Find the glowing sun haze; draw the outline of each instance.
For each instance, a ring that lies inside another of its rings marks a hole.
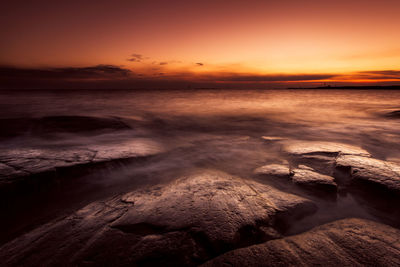
[[[201,80],[223,82],[283,82],[304,81],[369,82],[400,82],[399,64],[400,60],[400,0],[366,1],[297,1],[293,0],[271,1],[124,1],[120,0],[110,1],[48,1],[40,0],[35,1],[9,1],[3,4],[0,22],[2,26],[2,41],[0,45],[0,64],[7,67],[30,69],[86,68],[91,66],[108,65],[131,71],[130,76],[136,79]]]

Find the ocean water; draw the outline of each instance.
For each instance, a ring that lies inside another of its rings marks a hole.
[[[220,137],[245,136],[256,138],[263,136],[278,136],[304,140],[342,141],[370,149],[381,158],[392,157],[393,150],[397,150],[400,131],[400,120],[384,116],[389,112],[400,109],[400,91],[392,90],[245,90],[134,91],[124,90],[78,90],[26,91],[0,91],[0,119],[54,116],[71,116],[120,117],[131,121],[135,129],[141,127],[149,136],[158,137],[164,135],[177,140],[187,137],[192,139],[206,135],[211,135]]]
[[[72,177],[70,182],[41,190],[39,194],[16,205],[15,211],[8,214],[8,220],[2,222],[2,227],[10,230],[12,234],[2,238],[6,240],[28,228],[65,213],[71,212],[90,202],[144,186],[166,183],[191,169],[216,169],[245,178],[252,178],[254,169],[267,163],[283,161],[282,153],[272,144],[265,141],[262,137],[276,137],[292,140],[340,142],[357,146],[367,150],[376,158],[400,163],[400,118],[387,115],[400,109],[400,91],[366,90],[172,90],[165,91],[94,90],[57,90],[35,91],[0,91],[0,127],[5,134],[0,135],[0,149],[4,151],[11,148],[32,148],[78,146],[94,143],[116,143],[135,138],[147,138],[160,144],[169,152],[144,162],[128,164],[107,170],[93,170],[81,177]],[[15,128],[20,127],[21,119],[50,117],[48,116],[84,116],[102,118],[119,118],[130,126],[132,130],[96,131],[83,134],[76,132],[43,134],[30,132],[14,133]],[[397,221],[390,221],[390,212],[382,215],[364,205],[365,201],[350,195],[341,196],[334,202],[320,200],[320,212],[296,225],[287,234],[299,232],[323,222],[345,217],[362,217],[388,221],[393,225],[398,225]],[[275,186],[287,191],[293,190],[278,182],[270,182]]]

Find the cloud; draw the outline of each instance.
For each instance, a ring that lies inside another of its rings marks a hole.
[[[400,71],[398,70],[381,70],[377,71],[366,71],[358,72],[362,74],[373,75],[377,75],[389,77],[400,77]]]
[[[204,72],[187,71],[183,70],[182,72],[165,71],[159,65],[163,62],[159,62],[153,68],[139,69],[135,72],[121,66],[109,65],[102,65],[83,67],[26,68],[22,68],[7,66],[0,66],[0,89],[10,89],[14,88],[31,89],[75,88],[74,89],[86,88],[90,89],[95,88],[107,89],[116,88],[124,88],[128,89],[137,88],[187,88],[188,84],[194,88],[280,88],[288,87],[288,83],[294,84],[299,83],[302,85],[328,81],[338,84],[350,84],[366,82],[380,84],[395,84],[400,82],[400,70],[373,70],[338,74],[334,73],[316,74],[309,73],[301,74],[268,74],[262,75],[249,73],[221,72]]]
[[[143,62],[141,61],[145,59],[143,55],[139,54],[133,54],[130,56],[131,57],[127,59],[127,61],[134,62]]]
[[[301,74],[287,75],[283,74],[259,75],[249,75],[233,74],[228,75],[219,77],[215,77],[218,81],[239,82],[276,82],[299,81],[307,81],[322,80],[329,79],[333,78],[337,76],[336,74]]]
[[[13,79],[38,79],[42,80],[51,79],[109,79],[124,78],[128,77],[132,74],[131,70],[112,65],[96,65],[98,66],[80,67],[73,67],[51,68],[24,68],[8,67],[6,66],[0,67],[0,78]]]
[[[167,62],[160,62],[159,65],[167,65],[169,63]]]
[[[379,80],[399,80],[400,82],[400,70],[371,70],[367,71],[362,71],[346,74],[340,76],[341,79],[352,80],[356,79],[363,80],[372,80],[370,81]]]
[[[198,63],[194,63],[199,66],[204,66],[204,64],[199,62]]]

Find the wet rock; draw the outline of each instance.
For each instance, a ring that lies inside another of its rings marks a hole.
[[[0,199],[5,198],[18,198],[18,193],[31,192],[38,185],[45,184],[64,177],[69,178],[70,172],[74,172],[73,176],[83,174],[88,170],[94,166],[99,167],[113,163],[144,159],[164,152],[164,148],[158,143],[148,139],[142,138],[139,138],[117,143],[94,144],[83,147],[72,146],[45,148],[23,148],[5,149],[0,152]]]
[[[376,159],[372,158],[350,155],[344,155],[338,157],[336,161],[336,168],[349,172],[350,179],[369,184],[382,187],[389,190],[393,192],[400,193],[400,165],[395,163]]]
[[[115,143],[116,144],[110,144],[92,145],[87,148],[97,153],[93,159],[94,162],[99,162],[112,160],[117,159],[126,159],[138,157],[145,157],[158,154],[164,152],[164,148],[159,143],[154,141],[150,139],[142,138],[136,138],[128,141]]]
[[[337,192],[337,185],[335,182],[333,177],[322,174],[317,172],[312,168],[304,165],[300,165],[296,168],[291,170],[288,165],[280,164],[269,164],[255,169],[254,172],[256,175],[263,176],[271,178],[285,178],[292,181],[295,184],[303,188],[313,191],[317,191],[335,193]]]
[[[311,168],[303,165],[299,165],[298,168],[293,170],[292,181],[296,184],[307,189],[325,191],[323,192],[337,193],[337,185],[335,182],[333,177],[321,174],[315,171]]]
[[[114,227],[120,227],[124,225],[132,225],[143,223],[162,226],[168,229],[179,229],[194,225],[199,226],[216,248],[219,243],[232,243],[239,229],[248,225],[254,226],[256,222],[263,222],[267,225],[278,210],[282,212],[302,206],[313,207],[312,203],[304,199],[284,193],[273,188],[256,182],[245,180],[218,172],[209,172],[192,176],[187,179],[180,180],[172,186],[163,189],[153,195],[147,193],[128,195],[123,198],[134,202],[135,206],[126,214],[114,223]],[[224,225],[223,230],[219,228]]]
[[[25,234],[14,240],[4,245],[0,249],[0,260],[4,266],[19,266],[24,265],[31,266],[40,265],[44,266],[69,265],[65,263],[74,257],[74,255],[79,253],[79,250],[91,244],[108,224],[122,215],[128,205],[116,199],[112,199],[106,203],[102,202],[96,202],[89,205],[68,217],[53,221]],[[27,260],[23,259],[24,255],[28,256]]]
[[[0,160],[8,165],[28,173],[33,174],[44,172],[53,171],[57,168],[62,167],[66,167],[74,165],[89,163],[95,156],[95,152],[86,149],[73,148],[69,149],[12,149],[3,151],[0,155]]]
[[[158,143],[148,139],[140,138],[142,139],[133,139],[124,142],[103,144],[99,145],[89,145],[86,147],[78,147],[72,146],[49,148],[39,148],[33,149],[19,148],[4,150],[0,152],[0,162],[19,170],[32,174],[44,172],[53,171],[58,168],[87,164],[95,162],[100,162],[130,158],[150,156],[163,152],[163,148]]]
[[[269,266],[400,266],[400,231],[389,226],[366,220],[358,219],[345,219],[317,227],[307,232],[298,235],[270,241],[265,243],[235,250],[222,255],[206,263],[202,266],[258,266],[262,265]]]
[[[259,175],[263,175],[272,177],[285,178],[289,178],[290,176],[290,170],[288,165],[280,164],[269,164],[260,167],[254,170],[254,174]]]
[[[291,162],[296,165],[300,164],[309,166],[321,173],[329,176],[333,175],[334,168],[337,155],[356,155],[368,157],[371,155],[367,151],[355,146],[345,144],[330,142],[306,141],[296,141],[286,141],[282,142],[282,148],[284,152],[288,154],[291,158]]]
[[[4,245],[0,250],[0,258],[4,264],[55,264],[66,263],[74,265],[85,263],[92,265],[155,264],[172,265],[177,264],[196,265],[231,249],[263,242],[280,236],[277,230],[280,223],[288,222],[312,213],[316,210],[316,206],[309,200],[283,192],[269,186],[216,171],[200,171],[191,175],[180,178],[166,185],[135,191],[107,201],[94,203],[66,218],[39,228]]]
[[[338,154],[345,155],[349,155],[370,156],[369,152],[356,146],[346,144],[331,142],[307,141],[282,141],[284,151],[292,155],[302,156],[305,155],[314,155],[337,156]]]

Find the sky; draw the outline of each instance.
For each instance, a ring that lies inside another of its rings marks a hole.
[[[351,84],[400,84],[400,1],[389,0],[373,1],[364,0],[310,1],[287,0],[275,1],[223,1],[219,0],[187,1],[137,1],[109,0],[61,1],[47,0],[25,1],[16,0],[3,2],[0,23],[3,40],[0,45],[0,88],[62,86],[83,87],[148,87],[201,86],[282,87],[330,84],[334,85]]]

